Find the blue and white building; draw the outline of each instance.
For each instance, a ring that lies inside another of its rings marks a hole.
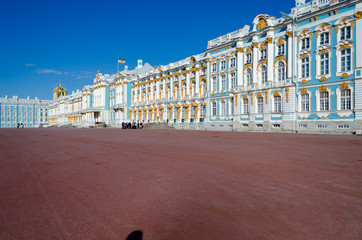
[[[302,0],[296,0],[291,12],[279,18],[265,14],[259,14],[253,20],[251,26],[247,25],[238,30],[209,41],[204,53],[194,55],[180,61],[163,66],[151,67],[138,72],[126,70],[113,75],[105,75],[98,73],[92,85],[86,86],[81,93],[89,96],[88,102],[79,114],[83,116],[81,121],[72,121],[73,124],[91,124],[98,121],[116,125],[123,121],[152,122],[165,122],[179,129],[223,130],[246,131],[325,132],[348,133],[361,131],[362,127],[362,0],[313,0],[309,2]],[[52,105],[50,115],[60,111],[59,105],[66,97],[61,98]],[[66,115],[72,113],[61,110],[61,114]]]
[[[16,128],[17,126],[22,124],[25,127],[37,127],[49,124],[48,117],[49,113],[48,108],[51,101],[49,100],[41,100],[37,98],[31,99],[29,97],[25,99],[18,98],[16,95],[11,98],[5,96],[4,98],[0,98],[0,128]]]

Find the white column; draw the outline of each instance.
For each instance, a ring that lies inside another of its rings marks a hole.
[[[200,84],[199,75],[200,75],[199,71],[200,70],[196,71],[195,77],[196,81],[195,86],[196,84],[195,89],[195,93],[193,94],[199,95],[200,93],[199,88]]]
[[[255,85],[258,81],[257,74],[258,56],[258,52],[257,43],[253,43],[253,62],[252,60],[253,68],[253,82]]]
[[[185,96],[189,96],[190,94],[190,88],[189,90],[190,86],[190,69],[187,69],[186,78],[186,85]]]
[[[237,68],[236,66],[237,72],[237,87],[242,87],[244,85],[243,78],[244,59],[244,55],[242,45],[240,45],[236,48],[237,52]]]
[[[292,43],[293,39],[292,37],[288,37],[287,44],[288,50],[287,69],[287,78],[290,79],[292,78],[293,56],[292,57],[293,53],[293,48],[292,50],[293,45]]]
[[[268,68],[267,71],[268,77],[268,81],[269,81],[273,82],[274,78],[274,73],[273,69],[274,65],[274,50],[273,39],[272,37],[268,37],[267,40],[267,49],[268,53],[267,58],[267,64]]]

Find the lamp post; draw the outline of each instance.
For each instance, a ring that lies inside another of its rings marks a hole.
[[[295,113],[296,111],[295,126],[295,131],[297,134],[298,130],[298,115],[299,111],[298,102],[298,84],[296,72],[297,56],[297,51],[296,47],[297,47],[296,41],[297,21],[297,17],[296,13],[292,13],[292,16],[289,15],[282,12],[281,13],[282,17],[285,19],[292,20],[292,65],[293,63],[292,70],[292,81],[295,86],[296,106]]]

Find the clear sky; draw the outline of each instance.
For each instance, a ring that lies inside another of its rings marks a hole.
[[[134,0],[130,1],[116,0],[31,0],[1,0],[0,8],[0,97],[17,95],[22,98],[29,96],[32,98],[51,99],[53,89],[61,80],[70,92],[91,83],[98,69],[103,73],[114,73],[117,69],[117,58],[126,59],[126,63],[132,70],[136,65],[137,59],[142,59],[154,66],[163,65],[183,59],[189,56],[203,52],[207,46],[207,41],[236,30],[246,25],[252,26],[252,21],[258,14],[265,13],[273,16],[280,17],[280,11],[288,13],[295,4],[294,0],[271,1],[267,0],[250,1],[232,0],[215,1],[211,0],[154,1]]]

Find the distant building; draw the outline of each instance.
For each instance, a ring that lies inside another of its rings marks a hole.
[[[16,95],[9,99],[6,95],[5,98],[0,98],[0,128],[15,128],[19,125],[23,124],[24,127],[38,127],[42,125],[48,124],[48,107],[51,101],[49,100],[41,100],[37,98],[33,99],[28,98],[24,99],[18,98]]]
[[[279,18],[265,14],[260,14],[255,17],[251,27],[247,25],[240,29],[209,41],[206,49],[203,53],[188,57],[180,61],[162,66],[145,68],[140,60],[133,71],[126,70],[112,75],[97,73],[92,85],[84,87],[82,91],[60,98],[51,104],[50,113],[53,123],[61,124],[90,125],[100,122],[117,125],[123,121],[152,122],[165,122],[179,129],[291,132],[324,132],[349,133],[362,130],[362,0],[314,0],[307,2],[303,0],[296,0],[291,12]]]

